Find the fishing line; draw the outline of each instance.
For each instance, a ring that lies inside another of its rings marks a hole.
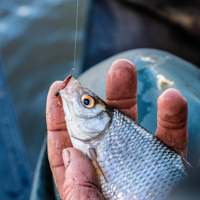
[[[79,7],[79,0],[77,0],[76,16],[76,24],[75,37],[75,41],[74,56],[74,69],[73,67],[72,72],[75,68],[76,62],[77,46],[77,35],[78,21]]]

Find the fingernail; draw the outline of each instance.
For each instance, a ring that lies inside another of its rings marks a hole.
[[[187,105],[187,100],[182,96],[180,92],[174,89],[167,89],[158,99],[158,117],[165,121],[176,123],[184,122],[183,126],[185,126],[187,119],[188,108]]]
[[[120,60],[115,61],[112,65],[109,71],[107,76],[106,95],[108,100],[113,100],[126,99],[135,98],[137,93],[137,71],[135,66],[129,61],[124,59],[120,59]]]
[[[64,163],[65,169],[67,169],[70,163],[70,151],[67,149],[63,149],[62,154],[63,161]]]

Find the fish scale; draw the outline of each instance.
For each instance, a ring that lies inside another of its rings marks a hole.
[[[81,87],[80,83],[71,76],[68,76],[56,92],[56,96],[59,90],[61,96],[68,130],[73,146],[80,150],[90,158],[97,170],[102,192],[106,200],[165,200],[173,187],[182,179],[188,175],[188,171],[191,167],[189,163],[183,158],[170,149],[157,138],[150,133],[127,116],[117,110],[110,107],[101,99],[88,89]]]
[[[187,175],[187,169],[184,164],[181,157],[167,147],[158,139],[125,115],[116,110],[114,110],[111,124],[104,134],[101,145],[96,150],[98,155],[97,160],[103,172],[106,179],[102,176],[99,177],[101,182],[102,192],[105,197],[110,200],[131,199],[139,199],[137,200],[150,199],[152,200],[157,199],[165,199],[173,186],[181,179]]]

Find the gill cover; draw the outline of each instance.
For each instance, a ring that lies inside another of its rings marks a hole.
[[[70,136],[76,138],[77,140],[88,141],[93,140],[97,137],[103,134],[110,122],[111,118],[111,108],[108,107],[103,100],[102,100],[92,92],[88,89],[81,86],[79,82],[74,78],[72,77],[64,89],[60,90],[60,94],[62,99],[63,107],[65,115],[65,118]]]

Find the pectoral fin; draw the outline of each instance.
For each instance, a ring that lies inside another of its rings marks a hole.
[[[90,146],[89,151],[90,157],[93,163],[97,169],[102,175],[106,181],[107,182],[108,182],[102,170],[97,161],[96,156],[96,152],[95,148],[91,147]]]
[[[194,169],[190,163],[186,161],[183,157],[181,157],[182,161],[184,164],[188,172],[189,172]]]

